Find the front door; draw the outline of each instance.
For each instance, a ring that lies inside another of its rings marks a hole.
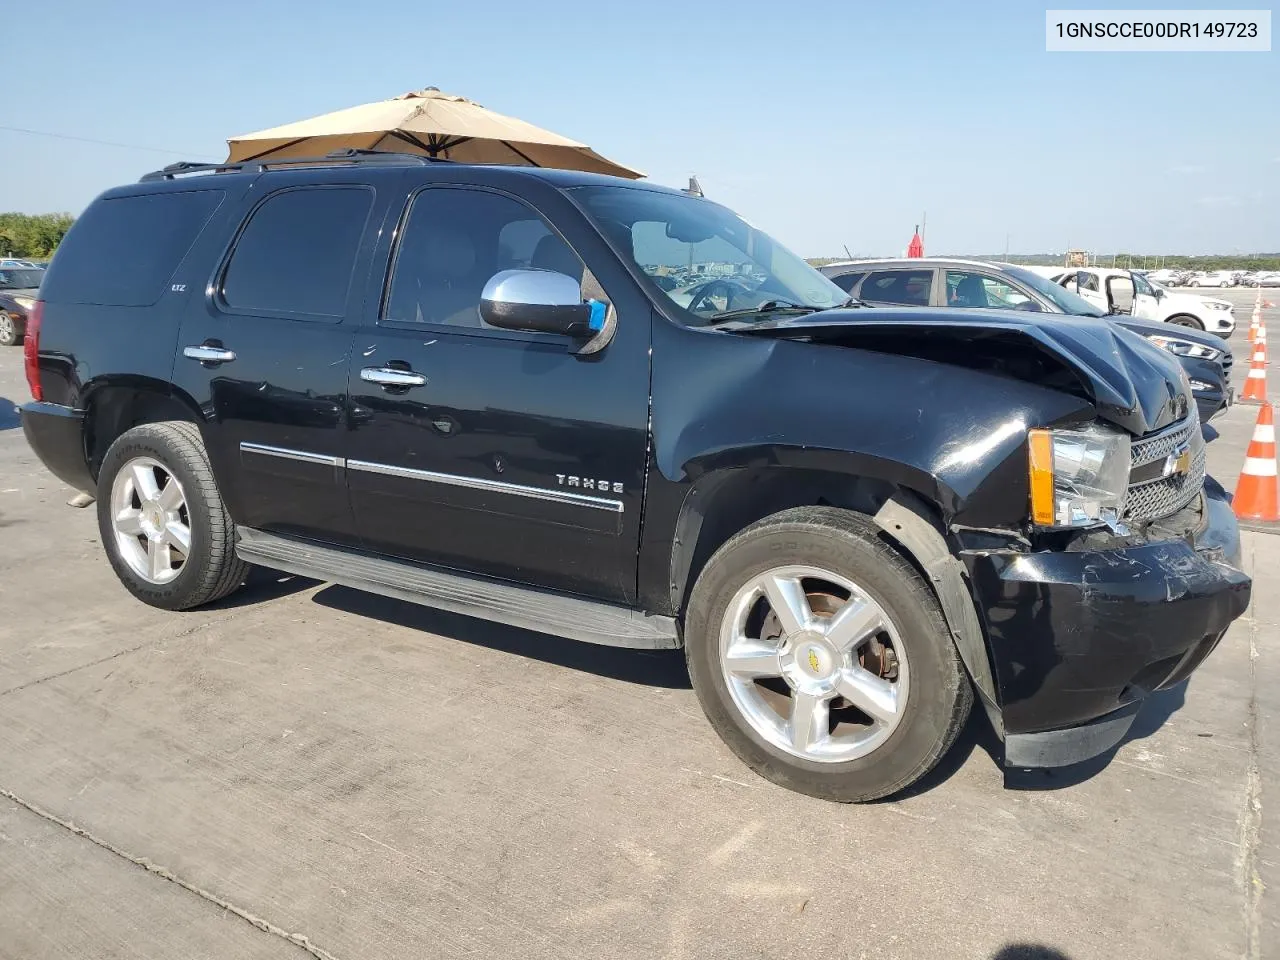
[[[215,273],[189,277],[190,292],[173,369],[173,383],[193,398],[204,414],[203,433],[222,496],[238,523],[276,532],[342,542],[354,541],[350,509],[339,463],[346,430],[344,411],[348,360],[354,328],[353,305],[363,291],[357,275],[369,268],[362,242],[380,208],[373,187],[353,181],[355,175],[335,169],[332,182],[322,186],[281,173],[258,179],[234,216],[246,218],[228,251],[211,250],[201,264],[219,263]]]
[[[1145,320],[1156,321],[1161,320],[1159,302],[1154,288],[1146,278],[1139,274],[1133,274],[1134,296],[1132,313],[1134,317]]]
[[[1085,269],[1070,272],[1062,279],[1061,284],[1064,288],[1079,295],[1092,305],[1105,313],[1109,311],[1110,305],[1107,294],[1102,288],[1099,275],[1094,271]]]
[[[435,184],[414,194],[395,238],[381,304],[359,332],[349,371],[352,434],[347,453],[347,476],[357,528],[367,547],[378,552],[616,602],[633,600],[647,445],[650,312],[616,300],[617,332],[607,347],[589,357],[575,353],[575,342],[559,335],[505,331],[485,325],[477,312],[481,290],[494,273],[515,267],[553,270],[593,284],[579,256],[551,223],[525,201],[482,187]]]

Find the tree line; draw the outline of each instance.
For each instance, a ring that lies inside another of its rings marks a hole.
[[[74,221],[74,217],[68,213],[26,214],[10,212],[0,214],[0,256],[44,259],[52,255]]]

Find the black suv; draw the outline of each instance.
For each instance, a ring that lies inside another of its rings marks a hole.
[[[816,270],[720,205],[665,188],[574,172],[457,164],[377,154],[351,154],[305,163],[172,167],[100,196],[75,224],[51,265],[28,329],[26,438],[54,474],[97,497],[102,544],[123,585],[142,601],[172,610],[198,606],[235,591],[252,563],[575,639],[634,648],[684,648],[694,688],[712,725],[743,761],[777,783],[825,798],[860,801],[892,794],[917,780],[949,749],[977,694],[1015,766],[1061,765],[1101,753],[1122,739],[1144,695],[1187,678],[1247,606],[1251,582],[1238,568],[1238,531],[1221,487],[1205,477],[1204,447],[1189,386],[1172,356],[1107,322],[1003,311],[861,309]]]

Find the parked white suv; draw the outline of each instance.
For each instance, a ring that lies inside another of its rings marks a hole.
[[[1108,313],[1127,313],[1137,318],[1203,330],[1228,338],[1234,330],[1236,323],[1231,302],[1191,294],[1174,292],[1151,282],[1141,275],[1125,269],[1090,267],[1076,269],[1060,268],[1050,279]]]
[[[1220,270],[1196,274],[1187,281],[1187,285],[1191,287],[1217,287],[1224,288],[1236,285],[1235,271]]]

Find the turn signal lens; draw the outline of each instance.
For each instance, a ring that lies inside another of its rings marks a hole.
[[[1053,524],[1055,513],[1053,461],[1053,444],[1051,431],[1041,429],[1033,429],[1028,432],[1029,446],[1029,466],[1031,513],[1032,520],[1036,525],[1048,526]]]

